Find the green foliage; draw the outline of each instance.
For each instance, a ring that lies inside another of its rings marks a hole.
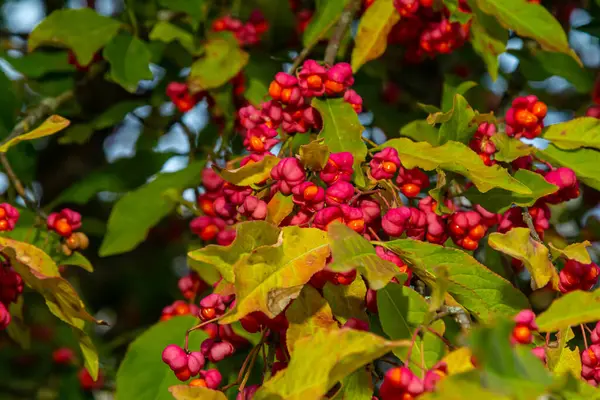
[[[364,186],[364,177],[360,165],[365,160],[367,152],[367,148],[365,144],[362,140],[362,134],[364,129],[359,120],[356,113],[350,105],[341,99],[334,99],[320,100],[315,98],[311,105],[318,110],[323,120],[323,128],[319,135],[319,139],[323,139],[323,143],[328,146],[330,152],[349,152],[353,154],[354,158],[354,168],[355,172],[353,178],[359,186]]]
[[[573,119],[567,122],[551,125],[544,134],[544,138],[551,141],[557,147],[564,150],[572,150],[584,147],[594,148],[600,150],[600,123],[599,119],[587,117]]]
[[[159,174],[154,180],[135,190],[128,193],[119,200],[112,210],[108,223],[107,232],[99,252],[103,257],[122,253],[133,249],[146,238],[149,230],[174,209],[176,202],[167,196],[167,192],[175,190],[177,195],[184,189],[195,186],[200,182],[200,172],[204,165],[204,161],[197,161],[183,170],[176,172]],[[139,207],[141,203],[145,207]]]
[[[112,65],[109,73],[110,79],[119,84],[130,92],[135,92],[140,80],[145,80],[152,79],[152,73],[149,67],[151,59],[151,53],[146,44],[142,41],[134,36],[122,33],[115,37],[108,43],[103,52],[104,58]]]
[[[118,21],[100,15],[88,8],[74,9],[56,10],[39,24],[29,36],[28,49],[32,51],[43,45],[54,45],[65,46],[74,52],[80,65],[87,65],[92,61],[94,54],[107,45],[120,29],[121,25]]]
[[[159,21],[152,30],[149,35],[149,39],[169,43],[176,41],[180,43],[189,53],[194,54],[198,53],[193,35],[181,28],[166,21]]]
[[[329,282],[323,287],[323,295],[329,304],[336,319],[344,324],[349,318],[355,318],[363,321],[367,321],[368,317],[364,306],[365,298],[367,291],[366,285],[362,279],[356,279],[349,285],[335,285]]]
[[[569,293],[559,299],[555,300],[550,307],[537,318],[537,322],[541,332],[548,332],[557,331],[581,324],[597,321],[599,319],[600,307],[600,291],[586,292],[577,290]]]
[[[166,321],[157,323],[145,331],[130,344],[127,354],[117,371],[116,380],[117,386],[116,397],[120,399],[136,398],[142,400],[165,400],[174,398],[169,392],[169,387],[180,383],[171,370],[161,362],[161,354],[165,347],[170,344],[183,345],[183,336],[186,330],[194,325],[196,319],[190,316],[179,316]],[[199,349],[200,343],[208,336],[200,330],[190,334],[190,349]]]
[[[306,46],[310,46],[319,41],[325,38],[329,31],[335,26],[341,15],[349,0],[321,0],[314,15],[311,19],[303,35],[303,44]]]
[[[432,170],[437,168],[458,173],[470,179],[481,192],[485,193],[495,187],[501,188],[519,194],[528,194],[532,191],[526,186],[512,177],[505,169],[497,165],[489,167],[472,151],[466,146],[458,142],[450,141],[440,147],[432,147],[428,142],[414,142],[404,138],[390,140],[382,145],[381,148],[394,147],[398,152],[403,165],[408,169],[418,167],[427,170]]]

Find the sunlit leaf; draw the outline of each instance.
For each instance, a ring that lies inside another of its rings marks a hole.
[[[553,302],[548,309],[535,318],[541,332],[554,332],[584,323],[597,322],[600,318],[600,289],[593,292],[588,292],[578,290],[568,293]]]
[[[53,115],[46,120],[39,126],[30,132],[14,137],[0,146],[0,152],[4,153],[8,151],[9,148],[20,142],[37,139],[54,134],[66,128],[70,123],[70,121],[58,115]]]
[[[592,117],[581,117],[565,122],[552,125],[548,127],[543,136],[546,139],[551,141],[556,147],[566,150],[571,150],[583,147],[588,147],[600,149],[600,120]]]
[[[386,340],[371,333],[350,329],[320,331],[311,337],[306,337],[297,342],[289,364],[287,368],[268,381],[256,392],[254,400],[294,400],[317,399],[326,394],[331,387],[366,364],[397,347],[410,345],[410,341],[401,341],[395,342]]]
[[[457,374],[472,370],[474,366],[472,362],[472,354],[471,350],[467,347],[461,347],[447,354],[443,359],[447,366],[449,375]]]
[[[304,167],[309,169],[313,171],[320,171],[326,164],[329,157],[330,152],[329,147],[325,144],[323,139],[310,142],[309,144],[300,146],[299,153],[299,158]]]
[[[254,311],[261,311],[271,318],[277,316],[292,300],[298,296],[304,284],[308,282],[312,275],[325,267],[325,262],[330,252],[327,240],[324,232],[315,228],[301,228],[294,226],[282,228],[280,239],[276,244],[269,246],[263,246],[239,259],[234,266],[236,302],[236,306],[231,313],[221,320],[221,323],[231,323]]]
[[[277,226],[293,211],[294,205],[293,201],[291,196],[284,196],[281,192],[277,192],[271,199],[267,205],[267,216],[266,221],[271,223]]]
[[[242,167],[232,170],[222,169],[218,169],[217,172],[224,180],[238,186],[248,186],[252,184],[260,183],[270,177],[270,173],[274,166],[280,161],[277,157],[268,155],[258,162],[252,162],[247,164]]]
[[[256,249],[262,246],[267,246],[276,244],[280,234],[280,230],[274,225],[270,223],[262,221],[247,221],[236,224],[236,238],[229,246],[209,245],[189,253],[188,257],[199,262],[208,264],[216,268],[224,279],[229,282],[234,282],[234,265],[242,258]]]
[[[496,250],[504,253],[516,259],[520,260],[530,273],[537,288],[544,288],[549,282],[556,291],[558,288],[558,274],[554,266],[548,257],[549,252],[547,247],[531,238],[531,233],[529,228],[514,228],[504,234],[496,232],[490,234],[488,240],[491,247]]]
[[[384,260],[377,255],[373,246],[363,237],[345,225],[338,223],[333,223],[328,228],[328,232],[329,240],[334,261],[330,266],[331,270],[345,272],[356,268],[367,280],[371,289],[377,290],[383,287],[395,276],[401,274],[396,265],[389,261]]]
[[[511,162],[520,157],[530,155],[536,152],[536,148],[525,143],[517,139],[510,138],[509,136],[504,133],[496,133],[490,138],[496,147],[496,153],[494,153],[494,159],[501,162]]]
[[[576,243],[569,245],[564,248],[560,249],[555,246],[550,242],[549,245],[551,252],[554,258],[562,255],[568,259],[574,260],[584,264],[590,264],[592,261],[588,252],[587,247],[589,247],[593,244],[586,240],[586,241],[580,243]]]
[[[512,316],[522,309],[527,308],[529,304],[526,297],[508,281],[488,269],[463,251],[410,239],[400,239],[382,244],[397,253],[407,262],[418,276],[431,286],[435,285],[435,268],[442,265],[448,268],[448,293],[459,303],[481,320],[488,321],[492,319],[494,315],[505,315]]]
[[[289,352],[292,353],[296,342],[305,337],[309,337],[315,334],[320,330],[338,329],[338,324],[333,318],[332,310],[326,300],[311,285],[305,285],[299,295],[292,303],[285,313],[285,315],[289,323],[289,327],[286,332],[286,342]]]
[[[486,192],[496,187],[522,194],[530,194],[531,190],[511,176],[506,169],[496,165],[490,167],[486,166],[478,155],[462,143],[450,141],[440,147],[434,147],[425,142],[413,142],[407,138],[391,139],[383,144],[381,148],[392,147],[396,149],[404,167],[409,168],[419,167],[428,170],[433,170],[439,167],[445,170],[455,172],[468,178],[474,183],[481,192]]]
[[[370,372],[366,369],[359,369],[345,378],[341,382],[342,385],[341,394],[343,400],[372,400],[374,390]]]
[[[355,73],[362,65],[381,56],[385,52],[387,45],[387,38],[392,28],[399,20],[400,16],[394,7],[393,0],[378,0],[371,5],[365,12],[361,18],[355,40],[355,46],[352,55],[352,68]]]

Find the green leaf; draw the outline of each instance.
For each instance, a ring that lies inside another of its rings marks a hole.
[[[185,385],[178,385],[169,387],[169,392],[173,395],[169,399],[175,398],[177,400],[227,400],[227,398],[223,392],[216,390],[209,389],[204,387],[192,387]]]
[[[520,157],[530,155],[536,153],[536,148],[525,143],[517,139],[510,138],[509,136],[504,133],[496,133],[490,138],[496,147],[497,151],[494,155],[494,159],[501,162],[511,162]]]
[[[298,296],[304,284],[308,282],[313,274],[324,268],[330,252],[326,237],[324,232],[315,228],[301,228],[294,226],[282,228],[278,243],[270,246],[262,246],[251,253],[242,257],[234,266],[235,281],[236,307],[220,322],[226,324],[236,321],[248,314],[255,311],[261,311],[269,317],[273,318],[283,311],[290,301]]]
[[[190,75],[188,79],[189,84],[199,90],[204,90],[217,88],[227,83],[239,73],[246,65],[249,59],[249,55],[239,47],[239,43],[232,34],[226,35],[221,35],[212,37],[205,43],[203,56],[192,64]]]
[[[225,281],[234,282],[234,275],[233,270],[236,263],[245,256],[262,246],[267,246],[276,244],[281,231],[274,225],[270,223],[262,221],[247,221],[236,224],[236,238],[229,246],[209,245],[189,253],[188,257],[194,260],[214,266],[222,276]]]
[[[400,131],[400,136],[405,136],[412,139],[417,142],[427,142],[432,145],[435,146],[439,145],[439,134],[438,129],[434,127],[430,124],[423,120],[415,120],[403,126]]]
[[[560,52],[570,55],[581,65],[581,62],[575,53],[570,47],[565,33],[560,24],[545,7],[540,4],[529,3],[527,0],[475,0],[476,4],[484,13],[492,15],[497,18],[501,25],[508,29],[515,31],[518,35],[536,40],[540,44],[543,49],[551,51]]]
[[[526,297],[508,281],[488,269],[463,251],[410,239],[401,239],[381,244],[400,255],[411,267],[418,276],[431,286],[435,285],[435,269],[439,266],[446,266],[448,273],[448,293],[454,297],[457,301],[482,321],[488,321],[495,315],[505,315],[512,316],[522,309],[530,306]]]
[[[574,376],[580,376],[582,368],[581,355],[578,347],[577,346],[572,350],[567,347],[561,350],[560,357],[553,371],[553,372],[557,374],[566,374],[570,373]]]
[[[333,26],[335,26],[349,0],[322,0],[317,3],[317,8],[304,32],[303,39],[303,43],[304,47],[312,47],[317,42],[323,39],[328,33]]]
[[[26,54],[20,57],[13,57],[8,54],[2,56],[19,72],[29,78],[37,79],[51,73],[66,73],[74,72],[76,69],[74,65],[69,64],[67,52],[59,51],[38,51]]]
[[[581,117],[565,122],[556,124],[549,126],[543,136],[546,139],[551,141],[558,148],[566,150],[571,150],[583,147],[590,147],[600,150],[600,120],[590,117]]]
[[[354,180],[360,186],[364,186],[365,181],[361,169],[361,163],[365,161],[367,153],[367,148],[362,139],[363,128],[354,109],[346,102],[342,99],[329,99],[321,100],[315,97],[311,103],[319,112],[323,121],[323,127],[318,137],[323,140],[331,152],[349,152],[353,154],[354,158]]]
[[[80,145],[88,142],[93,134],[95,132],[90,125],[84,124],[74,124],[76,125],[71,125],[65,130],[63,135],[58,139],[58,143],[66,145],[69,144],[78,144]]]
[[[20,142],[32,140],[52,135],[66,128],[70,123],[70,121],[58,115],[52,115],[39,126],[30,132],[17,136],[0,145],[0,153],[6,153],[9,148]]]
[[[498,69],[499,65],[498,56],[506,51],[506,46],[508,39],[508,30],[503,28],[494,17],[483,13],[476,7],[473,0],[469,2],[473,10],[474,17],[470,29],[472,47],[483,59],[487,67],[488,72],[493,81],[496,81],[498,77]]]
[[[502,213],[509,209],[513,204],[521,206],[531,206],[539,199],[557,191],[558,187],[546,181],[541,175],[531,171],[523,169],[519,169],[513,177],[526,186],[533,192],[529,195],[523,195],[501,189],[493,189],[484,194],[472,187],[465,191],[464,196],[472,202],[480,205],[490,212],[498,213]]]
[[[554,371],[560,359],[561,359],[563,350],[569,350],[567,343],[575,337],[572,328],[567,328],[557,332],[557,347],[546,347],[547,363],[548,367],[550,371]]]
[[[580,243],[576,243],[569,245],[564,248],[560,249],[556,247],[551,243],[549,243],[549,246],[554,259],[558,258],[560,256],[564,256],[565,258],[574,260],[584,264],[590,264],[592,261],[590,257],[589,253],[586,248],[592,245],[588,240]]]
[[[189,316],[178,316],[165,321],[157,323],[144,332],[131,343],[116,375],[116,398],[121,399],[152,400],[172,400],[173,396],[169,392],[168,387],[181,383],[167,365],[161,362],[161,354],[166,346],[172,344],[183,346],[186,330],[192,327],[196,322],[196,318]],[[201,342],[208,337],[203,331],[197,330],[190,334],[189,348],[197,350]]]
[[[543,288],[550,282],[552,286],[556,291],[558,288],[558,274],[554,266],[548,257],[549,253],[548,249],[542,244],[532,239],[530,230],[527,228],[514,228],[504,234],[494,232],[489,235],[488,242],[492,248],[521,261],[530,273],[532,278],[536,285],[536,288]]]
[[[93,120],[91,124],[95,130],[100,130],[114,126],[122,122],[128,113],[133,112],[137,108],[145,105],[145,102],[138,100],[126,100],[117,103],[111,106]]]
[[[408,341],[396,342],[388,341],[371,333],[350,329],[320,331],[311,337],[307,337],[297,342],[289,364],[287,368],[268,381],[256,392],[254,400],[293,400],[316,399],[321,398],[337,383],[364,365],[397,347],[410,345]]]
[[[325,139],[318,139],[320,140],[315,140],[306,145],[301,145],[299,149],[299,159],[305,168],[307,168],[313,171],[321,171],[325,166],[330,154],[329,147],[323,143]]]
[[[537,49],[529,49],[529,51],[525,50],[511,50],[510,53],[516,55],[519,59],[519,69],[528,80],[535,81],[541,81],[554,76],[559,76],[568,80],[579,93],[588,93],[592,91],[594,84],[594,74],[582,66],[570,56],[562,53],[544,51]]]
[[[461,97],[468,91],[478,85],[475,81],[464,81],[459,77],[451,75],[447,75],[444,80],[444,85],[442,95],[442,111],[448,111],[452,109],[457,110],[455,103],[459,100],[468,106],[468,104],[464,98],[462,100],[458,99],[456,95],[460,95]],[[462,107],[461,105],[458,109]]]
[[[148,231],[175,208],[176,204],[164,195],[166,191],[171,190],[182,191],[187,188],[197,186],[201,181],[200,172],[204,166],[204,161],[197,161],[181,171],[158,174],[154,180],[120,198],[113,208],[108,221],[107,232],[99,251],[100,256],[106,256],[120,254],[132,250],[145,239]]]
[[[302,289],[298,297],[292,303],[285,313],[286,318],[289,323],[289,327],[286,332],[286,340],[285,342],[290,353],[292,353],[296,342],[305,337],[310,337],[316,334],[321,330],[325,330],[338,329],[338,324],[333,318],[332,310],[327,302],[319,293],[316,289],[309,285],[305,285]]]
[[[193,55],[198,53],[194,37],[191,33],[177,26],[166,21],[158,21],[149,34],[149,40],[160,41],[165,43],[169,43],[176,41],[180,43],[183,48]]]
[[[68,281],[62,278],[58,272],[58,268],[50,256],[33,245],[6,238],[0,237],[0,252],[10,260],[12,266],[21,276],[26,284],[43,296],[51,313],[66,323],[72,326],[77,336],[84,358],[84,363],[94,380],[98,373],[98,355],[90,339],[83,330],[85,321],[92,322],[96,324],[106,324],[102,321],[97,320],[85,310],[85,306],[75,290]]]
[[[450,117],[447,121],[442,123],[439,130],[439,144],[444,144],[449,141],[453,141],[467,144],[471,139],[473,134],[477,128],[477,124],[472,123],[475,116],[475,113],[464,97],[458,93],[454,96],[452,109],[449,111]],[[470,82],[466,82],[463,84],[467,84]]]
[[[335,222],[328,227],[328,236],[334,261],[329,267],[334,271],[346,272],[355,269],[366,278],[371,289],[377,290],[383,287],[395,276],[400,274],[398,267],[390,261],[384,260],[377,255],[373,246],[361,235],[355,232],[344,224]]]
[[[292,196],[284,196],[281,192],[277,192],[272,198],[267,205],[267,216],[266,221],[271,223],[277,226],[287,217],[292,213],[294,206]]]
[[[225,180],[228,182],[238,186],[247,186],[262,182],[270,177],[271,170],[277,165],[280,159],[274,156],[268,155],[258,162],[251,162],[242,167],[233,170],[219,169],[214,168],[218,174]]]
[[[341,381],[342,387],[341,392],[343,400],[372,400],[374,390],[370,372],[366,369],[359,369],[345,378]]]
[[[436,390],[432,392],[427,392],[419,396],[419,400],[455,400],[474,399],[497,400],[512,400],[513,398],[499,393],[495,393],[482,386],[478,376],[472,379],[467,378],[462,375],[454,375],[444,378],[436,384]]]
[[[349,318],[355,318],[364,321],[368,321],[368,317],[365,310],[365,298],[367,291],[366,285],[362,279],[356,279],[349,285],[335,285],[329,282],[323,287],[323,295],[331,307],[333,314],[337,320],[344,324]]]
[[[509,175],[506,169],[496,165],[490,167],[486,166],[476,153],[462,143],[450,141],[440,147],[434,147],[425,142],[413,142],[407,138],[391,139],[383,144],[380,148],[391,147],[396,149],[404,167],[409,169],[417,167],[427,170],[433,170],[439,167],[445,170],[455,172],[470,179],[481,192],[487,192],[496,186],[520,194],[530,194],[532,190]]]
[[[189,15],[195,22],[199,22],[203,20],[208,7],[204,0],[159,0],[158,3],[160,6],[164,7],[173,11],[185,13]]]
[[[393,0],[378,0],[371,5],[365,12],[362,17],[359,24],[355,39],[355,46],[352,53],[351,60],[352,70],[355,72],[366,63],[379,57],[385,52],[387,45],[387,38],[393,26],[399,21],[400,17],[393,4]]]
[[[30,349],[31,343],[31,336],[30,327],[25,322],[23,313],[24,301],[24,296],[19,296],[16,302],[10,303],[8,307],[8,310],[11,316],[11,321],[6,328],[6,332],[10,338],[22,348],[27,350]]]
[[[77,266],[89,272],[93,272],[94,271],[93,267],[91,263],[84,255],[77,251],[75,251],[69,256],[65,256],[64,254],[56,260],[60,265]]]
[[[537,153],[538,157],[553,164],[569,168],[573,170],[578,178],[586,184],[600,191],[600,176],[598,173],[597,163],[600,158],[600,152],[592,149],[583,148],[575,150],[562,150],[551,143],[545,150]]]
[[[593,292],[586,292],[578,290],[566,294],[553,302],[548,309],[535,319],[541,332],[553,332],[565,329],[576,325],[594,322],[600,320],[600,289]]]
[[[81,65],[87,65],[92,61],[94,54],[111,41],[121,27],[121,23],[110,18],[102,16],[89,8],[80,9],[63,9],[54,11],[39,24],[29,35],[28,48],[30,52],[43,45],[58,45],[67,47],[75,53],[77,60]]]
[[[6,75],[3,70],[0,74],[0,138],[4,139],[12,129],[15,124],[20,105],[17,99],[13,83]],[[9,160],[15,169],[15,165],[9,157]],[[19,174],[18,175],[23,179],[23,175]]]
[[[152,79],[153,75],[149,67],[151,59],[151,52],[143,41],[127,33],[121,33],[112,39],[106,46],[103,51],[103,56],[109,63],[111,67],[108,74],[111,80],[117,83],[130,92],[135,92],[138,86],[139,81]]]
[[[472,17],[472,13],[464,12],[459,9],[459,0],[443,0],[444,4],[450,13],[450,19],[449,17],[450,22],[460,22],[461,24],[465,24],[469,22]]]
[[[280,65],[267,54],[257,53],[253,52],[248,63],[245,68],[244,72],[246,79],[246,89],[244,96],[252,105],[259,107],[263,102],[267,100],[268,92],[268,88],[276,73],[280,71]]]

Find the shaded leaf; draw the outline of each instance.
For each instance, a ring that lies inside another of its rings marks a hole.
[[[332,310],[327,302],[319,293],[316,289],[309,285],[303,287],[298,297],[292,303],[285,313],[286,318],[289,323],[289,327],[286,332],[286,340],[285,342],[290,353],[292,353],[296,342],[305,337],[311,337],[319,331],[324,330],[338,329],[338,324],[333,318]]]
[[[37,79],[51,73],[75,72],[76,67],[68,62],[68,56],[65,52],[59,51],[37,51],[31,53],[25,54],[20,57],[12,57],[10,54],[2,55],[11,65],[17,71],[29,78]]]
[[[458,99],[457,94],[461,97],[468,91],[478,85],[475,81],[465,81],[461,78],[451,75],[447,75],[444,81],[444,85],[442,95],[442,110],[447,111],[452,109],[456,110],[458,108],[454,105],[458,100],[460,104],[463,102],[468,105],[465,99]]]
[[[361,171],[361,163],[364,162],[367,154],[367,148],[365,144],[362,140],[362,133],[364,129],[360,122],[356,113],[350,104],[341,99],[329,99],[321,100],[315,97],[310,104],[319,111],[323,121],[323,127],[318,137],[323,140],[331,152],[349,152],[353,154],[354,158],[354,180],[360,186],[364,186],[364,177]]]
[[[220,322],[224,324],[234,322],[254,311],[261,311],[271,318],[275,317],[288,305],[290,301],[298,296],[304,284],[308,282],[312,275],[325,267],[326,259],[329,255],[329,247],[324,232],[315,228],[301,228],[294,226],[282,228],[280,238],[276,244],[269,246],[263,246],[244,256],[234,265],[236,302],[236,307]]]
[[[393,4],[393,0],[378,0],[371,5],[365,12],[360,21],[355,39],[355,46],[352,53],[351,62],[352,68],[355,73],[362,65],[381,56],[385,52],[387,45],[387,38],[393,26],[399,21],[400,17]]]
[[[496,81],[498,77],[498,71],[499,63],[498,59],[499,55],[505,52],[508,39],[508,30],[502,27],[495,18],[480,11],[478,7],[473,7],[475,2],[471,1],[470,4],[473,9],[473,13],[474,17],[470,29],[471,41],[473,48],[483,59],[487,67],[488,72],[492,80]]]
[[[87,65],[92,61],[94,54],[107,44],[117,33],[121,26],[121,23],[113,19],[100,15],[90,8],[80,9],[62,9],[54,11],[39,24],[29,35],[28,48],[30,52],[43,45],[61,45],[73,50],[80,65]]]
[[[294,205],[292,198],[292,196],[284,196],[281,192],[277,192],[271,199],[267,205],[267,216],[266,221],[278,226],[293,211]]]
[[[20,142],[32,140],[40,138],[54,134],[66,128],[70,123],[70,121],[58,115],[52,115],[39,126],[33,130],[21,135],[15,137],[2,144],[0,147],[0,152],[5,153],[7,152],[9,148]]]
[[[560,249],[556,247],[551,243],[548,243],[552,254],[555,259],[561,255],[565,257],[579,262],[585,264],[590,264],[592,261],[586,247],[590,247],[592,244],[587,240],[581,243],[576,243],[569,245],[564,248]]]
[[[564,166],[573,170],[576,174],[578,178],[586,184],[600,191],[600,176],[598,172],[597,164],[600,157],[600,152],[592,149],[583,148],[575,150],[562,150],[551,144],[544,150],[537,153],[537,157],[556,165]]]
[[[334,271],[346,272],[355,269],[366,278],[371,289],[377,290],[383,287],[395,276],[400,274],[398,267],[390,261],[384,260],[377,255],[373,246],[362,236],[343,224],[336,222],[328,226],[328,236],[334,262],[330,264],[329,268]]]
[[[455,172],[470,179],[481,192],[487,192],[496,186],[519,194],[530,194],[531,190],[511,176],[506,169],[496,165],[490,167],[486,166],[478,155],[462,143],[450,141],[440,147],[433,147],[427,142],[414,142],[404,138],[390,140],[383,144],[380,148],[391,147],[396,149],[404,167],[409,169],[417,167],[427,170],[433,170],[439,167],[445,170]]]
[[[449,141],[454,141],[467,144],[471,139],[473,134],[477,128],[477,124],[472,123],[475,113],[464,97],[458,93],[454,95],[452,108],[449,112],[451,115],[448,121],[442,123],[439,130],[439,144],[443,144]],[[463,84],[474,83],[472,82],[466,82]]]
[[[188,79],[189,84],[198,91],[209,89],[217,88],[227,83],[239,73],[245,66],[248,63],[249,55],[239,47],[238,41],[230,34],[228,35],[221,35],[212,37],[205,43],[203,56],[192,64],[190,75]]]
[[[196,318],[189,316],[177,316],[168,320],[157,323],[141,334],[130,344],[124,359],[120,365],[116,375],[116,398],[121,399],[152,400],[172,400],[173,396],[168,392],[171,386],[181,384],[169,367],[161,361],[161,354],[166,346],[172,344],[183,345],[186,330],[193,326],[196,322]],[[189,349],[198,349],[202,341],[208,337],[203,331],[199,330],[190,333]]]
[[[9,304],[8,309],[11,316],[11,321],[6,328],[6,332],[10,338],[18,344],[22,349],[29,349],[31,345],[31,334],[29,326],[25,322],[23,312],[24,300],[24,296],[18,296],[17,301]]]
[[[341,399],[346,400],[372,400],[374,390],[371,375],[367,369],[359,369],[342,380]]]
[[[280,159],[274,156],[269,155],[257,162],[251,162],[242,167],[233,170],[221,169],[214,169],[222,178],[228,182],[238,186],[247,186],[262,182],[270,177],[271,170],[276,166]]]
[[[258,107],[267,99],[268,93],[268,88],[275,75],[280,69],[280,65],[267,54],[263,54],[252,52],[250,59],[244,70],[244,74],[246,78],[246,89],[243,96],[253,105]]]
[[[205,4],[205,0],[159,0],[158,3],[162,6],[173,11],[182,12],[187,14],[193,18],[194,22],[198,22],[204,19],[207,6]]]
[[[192,251],[188,253],[188,257],[196,261],[208,264],[217,269],[225,281],[234,282],[234,275],[233,270],[236,263],[246,255],[262,246],[267,246],[276,244],[280,234],[280,230],[274,225],[270,223],[262,221],[248,221],[236,223],[236,236],[233,242],[229,246],[209,245],[197,250]]]
[[[488,321],[495,315],[505,315],[512,316],[522,309],[527,308],[529,304],[526,297],[508,281],[488,269],[463,251],[410,239],[400,239],[382,244],[382,245],[399,254],[407,263],[411,264],[413,271],[422,279],[432,287],[435,283],[435,268],[441,265],[447,267],[448,275],[448,293],[460,304],[483,321]]]
[[[325,144],[323,139],[310,142],[309,144],[300,146],[299,153],[299,158],[304,167],[309,169],[313,171],[321,171],[326,164],[330,154],[329,147]]]
[[[166,43],[170,43],[176,41],[180,43],[182,47],[193,55],[198,53],[194,37],[191,33],[181,28],[166,21],[157,21],[149,35],[149,39]]]
[[[256,392],[254,400],[294,400],[317,399],[326,394],[329,389],[362,366],[383,355],[397,347],[410,345],[408,341],[395,342],[386,340],[371,333],[350,329],[320,331],[311,337],[304,338],[296,343],[295,351],[287,368],[268,381]],[[302,356],[294,356],[295,353]]]
[[[323,287],[323,295],[329,304],[336,319],[343,324],[350,318],[355,318],[364,321],[368,321],[368,317],[365,308],[365,298],[367,291],[366,285],[362,279],[356,279],[349,285],[335,285],[329,282]]]
[[[304,32],[303,39],[303,43],[305,47],[309,47],[315,44],[314,43],[324,39],[330,30],[338,21],[348,1],[349,0],[322,0],[317,3],[317,8]]]
[[[493,189],[484,194],[472,187],[463,193],[473,203],[480,205],[490,212],[498,213],[502,213],[509,209],[513,204],[520,206],[532,206],[537,200],[557,191],[558,187],[546,181],[542,175],[525,169],[520,169],[515,173],[514,178],[529,188],[532,193],[528,195],[519,194],[501,189]]]
[[[545,7],[540,4],[530,3],[524,0],[474,0],[479,8],[485,13],[490,14],[497,18],[498,22],[506,28],[515,31],[518,35],[536,40],[543,48],[550,51],[560,52],[571,55],[579,64],[581,62],[575,53],[570,47],[565,33],[560,24]]]
[[[600,289],[593,292],[586,292],[577,290],[568,293],[558,299],[554,300],[548,309],[535,318],[541,332],[552,332],[562,330],[579,324],[600,321]]]
[[[537,288],[544,288],[549,282],[555,290],[558,290],[558,274],[554,266],[548,257],[548,248],[531,238],[531,233],[529,228],[514,228],[504,234],[494,232],[489,235],[488,242],[492,248],[521,261],[530,273]]]
[[[166,191],[171,190],[182,191],[187,188],[197,186],[201,181],[200,172],[204,166],[204,161],[196,161],[183,170],[172,173],[162,173],[157,175],[156,179],[131,192],[119,199],[113,208],[108,221],[107,232],[99,251],[100,256],[108,256],[122,253],[133,249],[146,238],[149,230],[173,210],[176,204],[164,195]]]
[[[573,119],[569,121],[556,124],[549,126],[543,135],[544,139],[550,140],[556,146],[561,149],[568,150],[577,149],[583,147],[591,147],[596,149],[600,149],[600,120],[592,117],[582,117]]]
[[[139,39],[129,34],[121,33],[112,39],[103,50],[103,56],[109,63],[111,67],[108,75],[113,82],[117,83],[130,92],[135,92],[140,81],[152,79],[153,75],[150,69],[151,53],[146,44]]]
[[[517,139],[510,138],[509,136],[504,133],[496,133],[491,137],[491,141],[495,144],[497,150],[494,154],[494,159],[501,162],[511,162],[520,157],[530,155],[536,153],[536,148],[525,143]]]

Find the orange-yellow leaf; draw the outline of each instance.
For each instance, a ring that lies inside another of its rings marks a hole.
[[[70,121],[58,115],[52,115],[37,128],[29,132],[13,138],[0,146],[0,152],[4,153],[7,152],[9,148],[20,142],[36,139],[51,135],[65,129],[70,123]]]

